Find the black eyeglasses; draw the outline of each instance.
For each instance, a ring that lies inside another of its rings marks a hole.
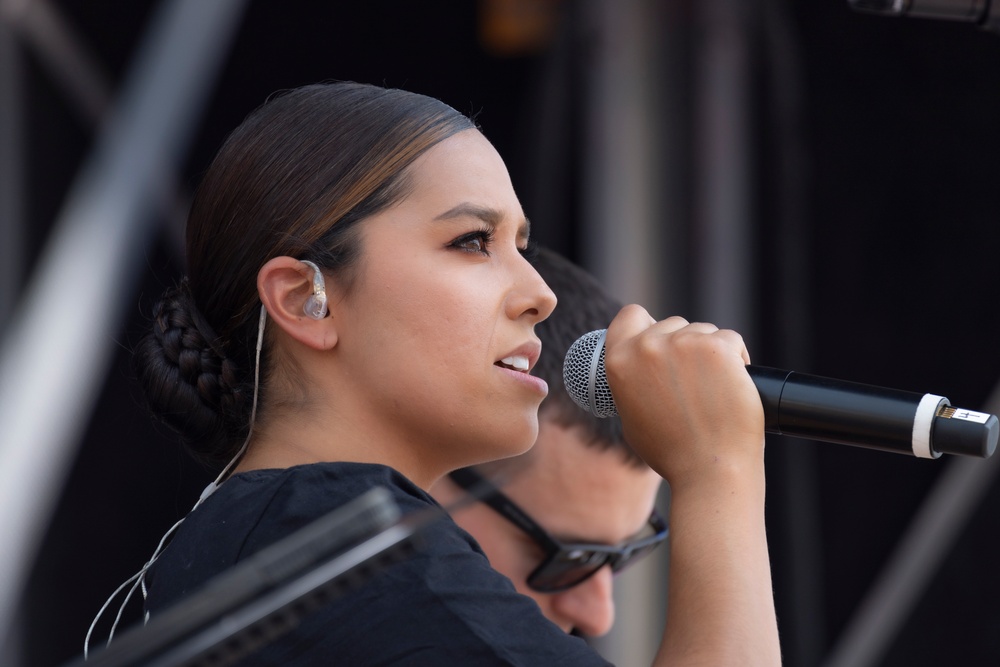
[[[613,572],[619,572],[649,553],[668,537],[668,528],[664,519],[654,510],[647,522],[652,534],[619,545],[581,544],[565,544],[557,540],[539,525],[523,510],[491,483],[473,470],[466,468],[449,473],[454,482],[518,527],[540,545],[546,554],[540,565],[527,576],[527,584],[537,592],[552,593],[568,589],[579,584],[595,574],[605,565],[609,565]]]

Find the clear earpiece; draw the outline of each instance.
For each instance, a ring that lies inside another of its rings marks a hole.
[[[304,311],[306,315],[314,319],[323,319],[327,313],[325,298],[319,298],[312,294],[307,300],[304,306]]]
[[[319,320],[324,318],[327,314],[327,298],[325,288],[325,281],[322,273],[316,264],[307,260],[300,260],[314,270],[313,283],[313,294],[306,301],[304,305],[304,312],[308,317]]]

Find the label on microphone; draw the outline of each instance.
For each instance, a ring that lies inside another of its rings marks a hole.
[[[991,415],[974,411],[962,409],[957,409],[950,418],[957,419],[985,424]]]

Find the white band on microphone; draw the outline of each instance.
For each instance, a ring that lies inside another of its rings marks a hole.
[[[934,419],[940,406],[950,404],[947,398],[927,393],[922,397],[917,407],[913,422],[912,441],[912,451],[915,456],[922,458],[935,459],[940,457],[941,453],[934,451],[931,446],[931,431]]]

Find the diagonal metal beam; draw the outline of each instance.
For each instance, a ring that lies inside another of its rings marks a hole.
[[[0,346],[0,531],[7,547],[0,553],[0,628],[10,624],[25,575],[55,504],[67,470],[110,363],[114,341],[124,319],[125,304],[131,300],[135,273],[156,226],[155,203],[161,195],[163,170],[180,159],[241,16],[246,0],[165,0],[152,18],[121,95],[95,147],[73,185],[27,289]]]
[[[113,101],[111,82],[94,52],[50,0],[0,0],[0,22],[8,22],[13,35],[21,39],[25,51],[37,57],[54,81],[59,84],[70,103],[96,133],[106,120]],[[180,184],[173,169],[163,168],[161,213],[166,228],[176,252],[183,254],[184,227],[190,196]]]
[[[10,27],[39,58],[87,120],[93,123],[102,121],[110,105],[110,84],[92,54],[82,46],[81,41],[50,0],[0,0],[0,20],[5,20]]]

